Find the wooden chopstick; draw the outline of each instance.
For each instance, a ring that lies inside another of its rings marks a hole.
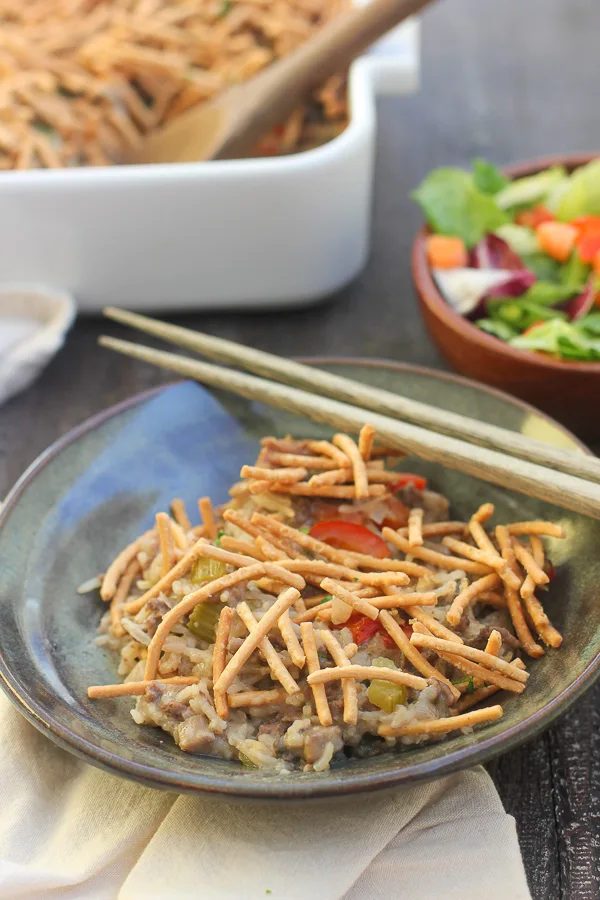
[[[487,481],[592,517],[600,519],[600,486],[586,480],[440,434],[351,405],[257,377],[130,342],[103,336],[98,340],[100,344],[129,356],[169,369],[189,378],[277,408],[281,408],[335,428],[357,433],[366,423],[372,423],[382,441],[387,445]]]
[[[600,460],[590,455],[555,447],[512,431],[398,395],[386,390],[366,385],[348,378],[226,340],[109,306],[104,312],[107,317],[182,347],[201,353],[211,359],[235,365],[265,377],[349,403],[422,426],[434,431],[464,440],[579,477],[600,483]]]

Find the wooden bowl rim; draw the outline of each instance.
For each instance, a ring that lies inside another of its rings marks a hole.
[[[428,226],[424,225],[418,232],[413,244],[411,258],[412,275],[418,292],[426,305],[437,318],[443,321],[446,326],[466,339],[505,359],[535,367],[543,371],[555,370],[560,372],[600,374],[600,362],[557,360],[531,350],[515,348],[480,329],[453,309],[443,297],[432,276],[426,256],[425,240],[429,232]],[[507,177],[516,178],[531,175],[556,165],[562,165],[571,171],[600,157],[600,152],[557,155],[518,162],[502,168]]]

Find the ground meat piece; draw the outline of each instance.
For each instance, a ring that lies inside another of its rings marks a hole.
[[[183,719],[185,715],[190,713],[190,707],[177,700],[173,689],[166,685],[152,684],[147,689],[143,699],[149,704],[154,704],[160,712],[176,721]]]
[[[479,649],[484,649],[487,642],[493,630],[499,631],[502,638],[503,643],[514,649],[518,648],[520,644],[519,640],[504,627],[497,625],[485,625],[480,630],[478,634],[470,640],[471,644]]]
[[[167,602],[164,597],[158,596],[159,597],[154,597],[147,601],[145,608],[152,613],[157,612],[163,615],[170,608]]]
[[[326,520],[343,518],[339,506],[338,502],[321,498],[294,498],[293,508],[294,510],[294,518],[291,524],[296,528],[309,527],[317,522]]]
[[[183,676],[187,676],[191,675],[194,665],[189,658],[185,656],[181,656],[177,671],[177,674]]]
[[[299,498],[294,498],[293,508],[294,512],[293,527],[300,528],[313,523],[314,519],[311,510],[312,502],[307,498]]]
[[[269,735],[277,738],[281,738],[287,729],[287,723],[282,721],[280,715],[265,721],[260,726],[257,732],[258,736],[265,735]]]
[[[449,511],[449,502],[443,495],[430,491],[425,490],[423,494],[424,523],[430,523],[444,521],[448,521]]]
[[[146,690],[145,696],[145,700],[150,703],[155,703],[159,702],[163,694],[164,690],[163,686],[155,683],[151,683]]]
[[[190,752],[200,751],[209,749],[215,740],[215,735],[208,729],[208,721],[204,715],[195,715],[188,718],[176,727],[173,735],[177,743],[182,750]]]
[[[399,499],[409,507],[418,507],[424,509],[424,517],[423,521],[427,524],[437,522],[447,521],[449,513],[449,504],[447,499],[442,495],[432,491],[426,490],[419,490],[412,484],[408,484],[396,493]]]
[[[145,629],[150,636],[154,635],[163,616],[170,608],[167,602],[159,597],[160,598],[153,598],[146,603],[146,608],[151,611],[145,622]]]
[[[337,718],[337,716],[342,714],[343,709],[344,705],[344,701],[343,697],[338,697],[328,701],[332,713],[334,718]]]
[[[423,491],[417,489],[412,483],[408,483],[399,489],[396,493],[399,499],[408,507],[423,507]]]
[[[139,697],[135,709],[132,713],[135,721],[139,724],[157,726],[171,734],[177,729],[183,717],[191,715],[190,707],[176,701],[176,691],[162,685],[150,685],[144,695]]]
[[[166,700],[160,703],[161,710],[167,715],[176,720],[182,720],[187,712],[189,712],[189,707],[174,699],[170,700]]]
[[[337,726],[323,727],[325,726],[314,726],[307,730],[304,736],[303,753],[306,762],[311,764],[317,761],[322,755],[328,742],[332,743],[334,747],[334,753],[340,751],[343,747],[341,728]]]

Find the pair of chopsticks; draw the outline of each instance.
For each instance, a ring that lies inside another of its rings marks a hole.
[[[517,433],[419,402],[337,375],[219,338],[115,308],[104,310],[107,317],[222,363],[230,363],[264,377],[259,377],[131,342],[103,336],[98,340],[102,346],[167,369],[200,382],[276,408],[280,408],[341,430],[358,433],[364,424],[371,423],[376,429],[380,440],[391,447],[521,493],[600,520],[600,460],[584,454],[560,449]]]

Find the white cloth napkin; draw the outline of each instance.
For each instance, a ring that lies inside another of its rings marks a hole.
[[[59,749],[28,724],[0,691],[0,899],[5,900],[241,900],[497,900],[530,900],[512,816],[506,815],[491,780],[481,767],[414,788],[314,805],[238,804],[148,789],[104,773]]]
[[[75,299],[68,294],[37,285],[0,284],[0,404],[31,384],[63,344],[66,335],[74,320],[76,312]]]

